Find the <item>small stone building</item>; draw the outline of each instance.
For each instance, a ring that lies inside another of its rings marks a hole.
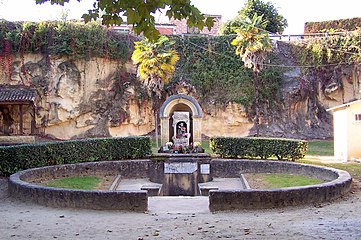
[[[25,140],[24,136],[33,136],[35,133],[35,107],[34,102],[36,95],[36,90],[32,88],[24,86],[14,85],[16,86],[6,85],[0,85],[0,143],[12,143],[29,142],[29,138]],[[30,142],[33,142],[34,137],[32,137]]]
[[[177,142],[181,145],[187,145],[193,142],[201,142],[201,134],[202,130],[201,123],[203,113],[201,108],[197,101],[193,97],[186,95],[182,94],[178,94],[170,97],[165,101],[161,107],[160,111],[161,127],[161,144],[163,145],[168,142],[172,142],[177,144]]]
[[[351,102],[344,104],[328,109],[333,114],[334,126],[334,152],[335,160],[345,161],[357,159],[361,159],[361,100],[356,100]]]

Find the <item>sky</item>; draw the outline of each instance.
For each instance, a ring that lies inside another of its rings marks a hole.
[[[277,9],[279,13],[287,19],[288,23],[288,28],[286,28],[284,34],[302,34],[305,22],[323,21],[357,17],[361,17],[361,0],[345,0],[341,1],[335,0],[303,0],[299,1],[293,0],[270,0]],[[32,21],[55,20],[61,19],[62,11],[68,11],[68,19],[80,19],[83,13],[86,13],[88,9],[92,8],[92,4],[95,0],[83,0],[79,3],[77,0],[72,0],[63,7],[49,4],[36,5],[34,0],[0,0],[0,17],[10,21]],[[222,21],[224,22],[235,17],[240,9],[243,7],[246,0],[192,0],[192,3],[200,9],[204,13],[222,15]]]

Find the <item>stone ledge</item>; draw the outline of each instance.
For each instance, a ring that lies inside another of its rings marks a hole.
[[[60,177],[66,177],[84,175],[90,172],[97,175],[113,173],[114,175],[119,174],[131,177],[128,170],[137,166],[138,172],[134,174],[146,174],[149,161],[145,160],[131,160],[129,161],[118,161],[96,162],[53,166],[31,169],[19,172],[10,176],[8,186],[10,196],[42,205],[54,207],[60,207],[79,208],[101,210],[116,210],[140,212],[147,211],[148,205],[148,200],[147,191],[140,190],[132,191],[117,191],[95,190],[82,190],[55,188],[43,186],[31,183],[32,180],[45,179],[52,176],[53,178]]]
[[[36,139],[35,140],[35,136],[23,136],[20,135],[16,136],[0,136],[0,144],[16,144],[31,143],[35,143]]]

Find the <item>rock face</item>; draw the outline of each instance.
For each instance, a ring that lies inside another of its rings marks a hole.
[[[11,76],[3,71],[0,75],[0,84],[22,84],[34,86],[37,90],[38,98],[36,104],[36,126],[39,133],[62,139],[115,136],[144,135],[154,130],[154,120],[152,104],[148,99],[141,83],[136,80],[136,68],[130,63],[121,63],[105,59],[95,58],[88,60],[74,60],[66,58],[46,58],[40,55],[30,54],[24,58],[26,71],[25,75],[19,55],[13,57]],[[348,66],[343,68],[327,67],[317,71],[295,67],[285,69],[283,86],[277,110],[261,109],[261,135],[268,136],[302,138],[329,138],[333,136],[332,125],[332,117],[325,109],[353,100],[360,98],[360,71],[358,67]],[[230,102],[227,106],[219,106],[214,103],[205,103],[199,101],[203,110],[202,133],[207,136],[246,136],[254,134],[253,124],[242,105]],[[292,59],[290,47],[287,43],[279,42],[274,51],[286,65],[298,65],[296,60]],[[187,86],[186,92],[199,100],[193,86]],[[185,92],[184,85],[183,89],[175,87],[167,91],[173,94]]]
[[[135,90],[140,83],[133,81],[135,74],[134,66],[126,63],[121,70],[120,63],[102,59],[93,59],[89,61],[81,60],[76,61],[64,58],[46,59],[39,55],[25,55],[27,73],[26,77],[22,71],[20,62],[14,61],[11,80],[3,73],[2,84],[22,85],[25,79],[29,79],[24,84],[36,87],[38,98],[36,104],[36,125],[39,133],[62,139],[117,136],[140,135],[147,134],[152,128],[152,120],[153,113],[149,102],[140,100]]]
[[[296,66],[291,68],[287,68],[284,73],[282,93],[283,100],[280,106],[280,111],[271,113],[265,114],[264,124],[262,126],[262,134],[268,136],[273,136],[310,139],[317,138],[329,138],[333,137],[332,115],[326,111],[326,109],[360,98],[360,76],[358,66],[346,66],[342,68],[333,66],[322,67],[321,69],[307,68],[302,69],[297,67],[299,64],[297,60],[292,58],[291,51],[289,43],[278,42],[274,51],[287,66]]]

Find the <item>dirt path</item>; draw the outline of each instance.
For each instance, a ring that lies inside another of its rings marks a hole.
[[[100,211],[50,208],[14,200],[7,195],[7,183],[5,179],[0,179],[0,239],[361,239],[361,196],[360,185],[356,186],[352,193],[340,200],[322,205],[280,209],[216,213],[212,214],[206,211],[195,211],[191,208],[177,212],[176,202],[170,207],[173,211],[161,211],[154,208],[148,213],[129,213],[114,211]],[[167,205],[166,201],[160,201],[158,206]],[[156,199],[152,199],[150,204],[157,204]],[[183,207],[186,202],[182,202]],[[190,202],[192,206],[196,205]]]

